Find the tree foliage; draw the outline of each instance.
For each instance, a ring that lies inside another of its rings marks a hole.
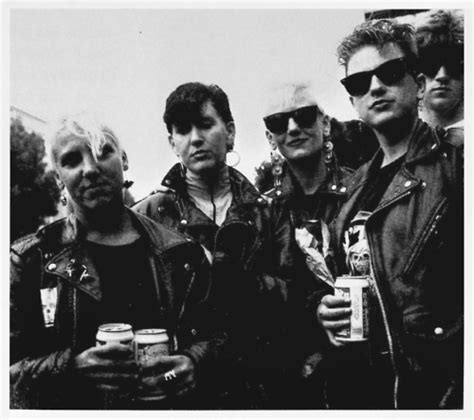
[[[27,132],[19,120],[13,120],[10,126],[10,160],[11,166],[10,197],[11,241],[25,234],[35,231],[43,223],[45,216],[51,216],[57,214],[56,205],[59,199],[59,190],[56,183],[53,171],[46,171],[46,165],[44,161],[45,154],[44,139],[37,134]]]

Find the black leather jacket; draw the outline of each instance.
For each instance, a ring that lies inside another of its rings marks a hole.
[[[73,356],[94,345],[97,327],[94,316],[101,302],[100,278],[82,242],[81,227],[71,215],[13,243],[11,251],[10,371],[11,408],[100,408],[101,402],[95,399],[93,390],[73,375],[70,366]],[[210,289],[209,266],[200,247],[187,238],[145,217],[130,210],[133,221],[147,243],[149,264],[160,300],[157,310],[170,335],[171,352],[188,355],[194,362],[198,377],[216,359],[225,340],[225,335],[214,328],[216,316],[207,301]],[[57,302],[54,324],[47,327],[43,314],[40,289],[57,287]]]
[[[229,173],[233,199],[225,220],[221,226],[217,226],[195,206],[187,196],[185,181],[177,164],[167,174],[162,183],[167,188],[159,190],[136,205],[136,209],[168,226],[190,235],[211,250],[213,257],[212,268],[217,301],[229,315],[229,328],[232,332],[230,344],[234,353],[230,359],[236,359],[233,382],[245,382],[246,391],[232,390],[234,400],[223,408],[291,408],[290,399],[297,394],[288,377],[290,371],[293,378],[301,367],[304,351],[294,339],[299,336],[305,336],[302,325],[295,325],[289,314],[300,311],[301,296],[291,279],[281,275],[279,264],[280,251],[271,240],[269,203],[244,176],[233,168],[229,168]]]
[[[459,407],[462,403],[463,319],[463,148],[453,145],[442,130],[432,128],[419,120],[409,146],[404,162],[386,190],[379,204],[366,222],[366,230],[375,280],[377,299],[382,315],[393,375],[393,407],[414,408]],[[336,250],[341,268],[344,263],[342,240],[354,206],[360,198],[367,180],[380,164],[382,151],[380,149],[371,161],[359,169],[348,187],[349,198],[342,208],[334,226]]]

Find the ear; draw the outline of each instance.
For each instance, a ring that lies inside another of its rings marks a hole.
[[[168,137],[168,141],[171,148],[177,157],[179,157],[179,154],[176,149],[176,145],[173,137],[172,134],[169,134]]]
[[[57,185],[60,190],[63,190],[65,187],[65,185],[59,176],[58,172],[55,171],[54,173],[54,177]]]
[[[328,115],[324,115],[322,122],[323,126],[323,133],[324,137],[329,137],[331,131],[331,127],[330,120]]]
[[[123,170],[126,171],[130,168],[129,167],[128,157],[125,151],[122,150],[122,158]]]
[[[266,130],[265,133],[269,144],[272,150],[276,150],[277,149],[277,145],[273,137],[273,133],[272,133],[268,130]]]
[[[226,140],[227,150],[231,151],[232,150],[233,150],[235,139],[236,130],[235,127],[235,123],[232,121],[231,121],[227,123],[226,126],[228,133],[227,142]]]
[[[424,74],[420,73],[415,78],[418,88],[417,95],[418,100],[420,101],[423,99],[425,91],[426,85],[426,78]]]

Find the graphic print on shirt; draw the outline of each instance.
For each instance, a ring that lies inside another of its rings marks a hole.
[[[41,298],[44,321],[44,324],[46,328],[54,327],[54,322],[57,303],[57,286],[52,288],[46,288],[40,289]]]
[[[365,227],[365,222],[371,214],[371,212],[363,211],[359,211],[351,221],[348,228],[344,233],[343,245],[346,257],[346,263],[349,275],[356,276],[370,275],[370,252],[367,239]]]

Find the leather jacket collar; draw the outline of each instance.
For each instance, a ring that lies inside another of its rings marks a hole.
[[[247,203],[263,203],[264,200],[256,189],[245,176],[235,169],[229,166],[229,175],[233,197],[234,197],[234,201],[240,204]],[[186,185],[185,178],[181,164],[176,163],[163,178],[162,185],[176,192],[178,194],[183,196],[186,191]]]
[[[270,195],[274,197],[275,200],[280,201],[290,201],[303,194],[302,190],[291,171],[291,169],[288,164],[284,161],[283,176],[280,188],[271,190]],[[344,196],[346,192],[346,188],[341,180],[350,175],[349,171],[345,170],[336,163],[327,172],[326,178],[316,193],[319,193]]]

